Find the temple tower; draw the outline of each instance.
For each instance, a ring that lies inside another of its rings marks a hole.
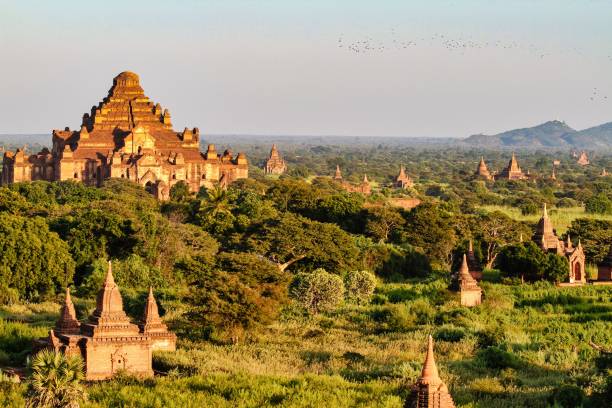
[[[395,187],[405,189],[410,188],[414,186],[414,183],[412,179],[405,173],[405,169],[404,166],[400,166],[399,174],[396,178],[395,183],[394,182]]]
[[[264,170],[265,174],[274,174],[279,175],[284,173],[287,169],[287,165],[281,156],[277,148],[276,144],[273,144],[268,158],[265,163]]]
[[[577,164],[584,166],[588,165],[590,162],[588,158],[587,153],[584,151],[582,151],[577,161]]]
[[[152,287],[150,287],[148,296],[143,316],[140,324],[139,325],[142,333],[151,337],[152,341],[152,350],[176,351],[176,335],[168,331],[167,325],[163,323],[159,315],[157,303],[154,297]]]
[[[486,180],[493,180],[493,176],[490,173],[484,160],[484,156],[481,156],[481,159],[479,163],[476,171],[475,174],[476,177],[484,178]]]
[[[519,180],[523,180],[527,178],[522,171],[519,165],[514,152],[513,152],[510,160],[507,167],[502,170],[500,174],[495,179]]]
[[[72,303],[69,286],[66,289],[64,303],[61,310],[59,319],[56,323],[55,328],[55,334],[80,334],[80,324],[76,317],[76,314],[73,302]]]
[[[337,165],[336,168],[334,178],[336,180],[342,180],[342,174],[339,165]]]
[[[428,338],[428,346],[425,360],[420,377],[412,388],[411,394],[406,401],[404,405],[405,408],[455,408],[455,405],[446,385],[439,376],[438,370],[434,359],[433,342],[431,334]]]
[[[478,280],[478,281],[482,279],[482,271],[483,269],[474,252],[472,239],[470,239],[468,248],[467,257],[467,262],[470,273],[474,279]]]
[[[456,277],[455,287],[460,291],[460,302],[462,306],[472,307],[481,304],[482,300],[482,290],[478,285],[477,281],[471,276],[468,265],[466,254],[463,255],[462,263]]]

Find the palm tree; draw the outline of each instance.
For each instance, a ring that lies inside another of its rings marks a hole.
[[[208,216],[213,217],[224,216],[231,215],[231,211],[233,207],[230,203],[228,194],[226,190],[218,186],[214,187],[214,188],[207,190],[205,199],[201,200],[199,211],[201,217],[204,218]]]
[[[27,408],[78,408],[80,400],[85,398],[85,393],[81,382],[84,378],[83,370],[84,366],[80,356],[73,356],[67,357],[63,353],[59,353],[45,349],[36,354],[33,359],[31,364],[32,372],[29,396],[27,403]]]

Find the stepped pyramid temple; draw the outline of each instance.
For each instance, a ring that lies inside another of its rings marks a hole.
[[[241,152],[234,158],[229,150],[220,156],[210,144],[206,153],[200,153],[200,133],[198,128],[186,128],[181,132],[173,131],[169,109],[163,109],[159,103],[155,104],[146,97],[136,74],[131,72],[123,72],[115,77],[107,97],[83,116],[81,130],[73,131],[68,128],[53,131],[53,147],[51,151],[45,148],[37,154],[26,156],[23,150],[4,153],[1,181],[3,185],[16,182],[35,180],[71,180],[80,181],[88,185],[99,186],[106,178],[124,178],[140,184],[160,199],[167,199],[172,185],[180,181],[187,182],[191,191],[196,192],[203,186],[208,188],[217,183],[227,184],[235,180],[248,177],[248,160]]]
[[[476,177],[482,178],[486,180],[493,180],[493,177],[489,171],[483,157],[481,157],[481,159],[479,163],[476,171],[475,174]]]
[[[81,355],[84,361],[87,380],[103,380],[111,377],[119,371],[124,371],[141,376],[152,376],[152,350],[174,351],[176,346],[176,337],[161,321],[152,290],[150,290],[141,325],[132,324],[123,309],[122,297],[112,275],[112,268],[110,262],[103,286],[97,297],[96,309],[86,322],[81,323],[77,320],[69,289],[66,290],[66,295],[59,319],[54,329],[50,331],[48,338],[39,341],[39,347],[47,348],[70,355]]]
[[[366,174],[365,174],[362,182],[358,185],[354,185],[348,182],[343,179],[341,171],[339,165],[337,165],[334,177],[334,181],[335,180],[341,183],[343,188],[348,192],[355,192],[360,193],[366,195],[371,195],[371,186]]]
[[[274,143],[270,152],[269,158],[266,160],[264,170],[266,174],[275,174],[279,175],[284,173],[287,169],[286,163],[281,157],[275,144]]]
[[[612,282],[612,245],[610,245],[609,251],[607,255],[599,265],[598,263],[598,276],[597,281],[606,282]]]
[[[473,243],[470,238],[469,245],[467,255],[467,263],[469,271],[473,278],[477,280],[482,280],[482,267],[480,263],[476,257],[473,248]]]
[[[469,270],[466,254],[464,254],[460,268],[456,275],[455,282],[453,283],[454,289],[460,291],[460,302],[462,306],[472,307],[481,304],[482,300],[482,289],[479,287],[477,282],[471,274]]]
[[[414,182],[413,181],[405,172],[405,168],[402,166],[400,166],[400,170],[398,176],[396,177],[395,184],[394,182],[395,187],[405,189],[410,188],[414,186]]]
[[[432,336],[428,336],[428,347],[425,360],[420,377],[412,388],[411,394],[406,401],[404,405],[405,408],[455,408],[454,402],[449,392],[447,387],[440,377],[437,368],[434,357]]]
[[[588,165],[590,163],[587,155],[585,151],[582,151],[577,161],[577,164],[584,166]]]
[[[508,166],[501,171],[495,178],[497,179],[518,180],[523,180],[528,178],[522,171],[516,159],[514,151],[510,160]]]
[[[558,238],[547,212],[546,204],[544,203],[543,214],[539,221],[532,239],[544,252],[551,253],[567,257],[569,264],[569,283],[586,283],[585,264],[585,255],[579,239],[578,246],[574,247],[568,234],[567,242],[564,242]]]

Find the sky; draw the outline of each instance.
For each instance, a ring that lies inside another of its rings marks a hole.
[[[577,130],[612,121],[612,0],[358,0],[156,1],[0,0],[0,133],[50,133],[53,128],[79,128],[82,115],[106,95],[115,75],[128,69],[139,74],[146,95],[170,110],[176,130],[197,126],[205,134],[324,135],[428,137],[463,137],[478,133],[491,134],[515,128],[531,126],[550,120],[562,120]]]

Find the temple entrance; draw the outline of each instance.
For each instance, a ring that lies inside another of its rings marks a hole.
[[[153,194],[154,187],[152,183],[149,181],[144,185],[145,189],[148,193]]]
[[[575,281],[582,281],[582,271],[581,264],[578,262],[577,261],[574,265],[574,277]]]

